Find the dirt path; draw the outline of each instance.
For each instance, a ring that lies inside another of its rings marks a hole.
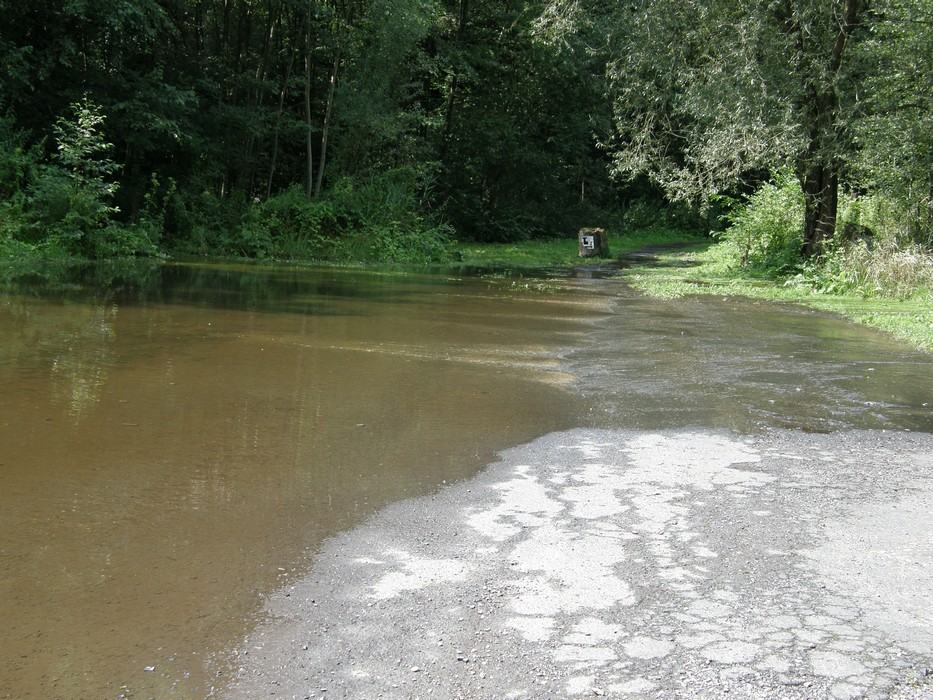
[[[810,435],[797,431],[768,431],[753,437],[704,430],[656,432],[577,430],[552,434],[513,450],[475,479],[445,489],[433,497],[395,504],[364,526],[329,541],[309,576],[269,600],[269,620],[233,655],[233,685],[218,694],[225,698],[519,698],[933,698],[933,435],[876,431]]]

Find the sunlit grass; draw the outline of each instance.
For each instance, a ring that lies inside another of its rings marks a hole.
[[[729,296],[742,296],[795,303],[840,314],[862,324],[887,332],[919,349],[933,352],[933,290],[921,287],[908,297],[901,299],[877,296],[866,296],[855,291],[837,294],[821,293],[800,279],[782,280],[753,275],[737,267],[724,244],[707,243],[704,247],[657,253],[655,262],[624,270],[620,274],[635,287],[647,294],[662,298],[672,298],[701,294]]]
[[[581,259],[578,254],[578,238],[574,235],[554,239],[526,241],[514,243],[456,243],[453,250],[454,257],[459,264],[470,267],[537,268],[562,267],[617,259],[621,255],[641,250],[649,246],[683,242],[700,242],[703,238],[686,232],[663,229],[622,233],[607,231],[611,258],[597,258]]]

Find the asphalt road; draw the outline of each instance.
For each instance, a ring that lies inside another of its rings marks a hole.
[[[711,430],[636,431],[582,429],[548,435],[508,452],[475,479],[442,489],[435,496],[395,504],[361,527],[328,541],[309,575],[269,599],[267,620],[221,666],[217,695],[224,698],[589,698],[933,698],[933,435],[890,431],[844,431],[821,435],[770,429],[751,436]]]

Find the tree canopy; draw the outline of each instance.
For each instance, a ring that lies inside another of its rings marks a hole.
[[[325,256],[337,238],[359,229],[386,244],[414,229],[483,240],[514,240],[565,233],[581,225],[621,220],[635,201],[680,201],[699,212],[721,195],[743,197],[788,168],[797,176],[804,200],[803,253],[816,257],[835,234],[840,195],[873,193],[886,198],[908,237],[928,243],[933,222],[933,131],[931,122],[933,9],[927,0],[638,0],[620,3],[591,0],[56,0],[40,4],[0,0],[0,237],[33,244],[46,239],[91,256],[167,248],[255,255],[292,245]]]

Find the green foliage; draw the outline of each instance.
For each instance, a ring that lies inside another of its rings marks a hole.
[[[55,158],[74,181],[83,187],[93,190],[93,194],[102,201],[110,199],[116,191],[117,185],[112,179],[115,172],[119,169],[119,165],[110,159],[109,154],[113,149],[113,144],[106,141],[100,129],[105,120],[98,106],[94,104],[85,95],[84,99],[71,105],[72,118],[59,117],[53,129],[57,148]],[[116,211],[112,207],[108,212]]]
[[[933,244],[933,76],[933,5],[926,0],[879,0],[872,3],[872,10],[880,20],[868,24],[865,41],[858,46],[862,62],[872,68],[866,80],[867,96],[863,117],[853,123],[853,137],[859,149],[853,161],[854,170],[862,185],[870,187],[896,203],[900,234],[918,243]]]
[[[608,185],[605,154],[595,147],[594,128],[604,127],[610,115],[603,91],[604,52],[597,48],[605,43],[585,22],[561,21],[547,7],[516,3],[458,3],[435,42],[439,49],[434,64],[436,89],[445,99],[434,107],[435,121],[441,129],[439,151],[443,172],[437,190],[448,218],[462,237],[482,241],[512,242],[542,237],[547,238],[564,229],[581,226],[579,219],[597,209],[614,204]]]
[[[933,294],[933,255],[920,245],[910,242],[900,245],[896,239],[883,239],[870,246],[862,240],[839,244],[829,251],[823,259],[809,264],[794,281],[807,284],[817,291],[832,294],[857,294],[863,297],[887,297],[897,299],[908,299],[919,295],[929,297]]]
[[[854,151],[847,129],[860,112],[861,84],[865,72],[851,49],[868,6],[855,0],[800,0],[796,2],[764,3],[753,0],[711,0],[701,3],[659,0],[649,3],[617,3],[615,39],[616,57],[609,68],[614,106],[614,133],[603,141],[613,155],[613,170],[622,180],[647,175],[674,200],[694,201],[705,207],[715,195],[730,194],[754,177],[791,165],[800,178],[806,205],[802,211],[805,256],[818,255],[835,227],[837,196],[844,163]]]
[[[8,116],[0,116],[0,201],[6,202],[20,198],[27,184],[33,179],[39,158],[36,149],[30,149],[27,145],[26,133],[16,130],[12,119]]]
[[[248,209],[241,222],[227,237],[213,242],[214,248],[230,255],[255,258],[323,260],[347,262],[401,263],[422,264],[447,259],[451,230],[444,224],[433,222],[421,212],[417,177],[411,170],[402,169],[362,179],[344,178],[323,197],[308,199],[302,186],[296,186]]]
[[[13,130],[9,119],[0,122],[0,246],[7,256],[19,259],[69,257],[100,258],[157,254],[158,230],[154,227],[132,226],[120,223],[113,218],[120,210],[111,202],[118,185],[114,178],[119,166],[107,156],[112,147],[105,139],[100,129],[104,119],[94,104],[85,99],[72,106],[72,117],[58,119],[54,129],[56,149],[51,163],[42,163],[39,148],[26,149],[24,134]]]
[[[909,229],[910,206],[904,199],[885,195],[882,191],[876,191],[846,201],[841,218],[846,224],[865,226],[876,239],[906,242],[910,240]]]
[[[25,217],[24,210],[26,203],[25,190],[34,178],[38,165],[38,155],[35,149],[27,149],[25,133],[15,129],[12,118],[0,116],[0,254],[12,257],[20,257],[29,250],[30,246],[20,241]]]
[[[801,261],[800,253],[803,242],[803,198],[798,180],[789,172],[783,171],[773,181],[763,184],[750,196],[745,204],[734,204],[732,211],[724,216],[730,225],[718,235],[728,246],[734,259],[741,267],[778,274],[785,274],[795,268]]]
[[[782,164],[799,149],[796,108],[806,109],[799,87],[788,80],[799,67],[814,70],[811,59],[794,64],[794,38],[782,25],[781,12],[762,3],[721,0],[687,4],[678,0],[660,0],[650,3],[619,3],[612,12],[614,56],[608,70],[614,113],[613,131],[604,138],[604,145],[613,156],[612,171],[623,180],[646,175],[673,199],[708,203],[710,196],[726,192],[750,172]],[[796,4],[801,14],[829,2],[810,0]],[[808,20],[807,25],[815,31],[820,23]],[[820,47],[816,38],[805,46]]]
[[[309,199],[301,186],[296,186],[250,209],[238,230],[236,239],[232,241],[235,254],[247,257],[264,258],[269,257],[299,259],[321,259],[330,257],[331,241],[336,238],[340,230],[332,201],[322,199]]]
[[[273,258],[423,260],[444,257],[452,225],[461,239],[515,242],[538,239],[602,221],[629,231],[702,226],[694,208],[668,206],[677,199],[709,206],[717,193],[733,196],[789,164],[804,184],[809,219],[835,186],[863,193],[857,218],[880,237],[929,244],[933,229],[929,173],[933,167],[933,53],[930,0],[805,0],[776,3],[727,0],[614,3],[405,0],[198,2],[191,0],[76,0],[56,3],[4,3],[0,27],[0,214],[1,245],[46,255],[100,256],[157,253],[157,245],[178,252]],[[794,268],[797,240],[775,192],[761,192],[739,217],[726,237],[739,261],[757,270]],[[298,184],[319,179],[324,189],[310,202]]]
[[[512,271],[530,268],[537,269],[559,267],[568,268],[594,262],[582,260],[579,256],[579,246],[576,232],[568,232],[564,237],[532,240],[515,243],[488,243],[466,242],[458,243],[454,248],[454,257],[461,265],[476,268],[505,268]],[[608,231],[611,255],[618,257],[654,246],[676,247],[694,246],[708,240],[701,237],[691,230],[656,228],[635,231],[624,229]],[[597,261],[601,266],[606,261]]]
[[[698,231],[704,228],[705,221],[699,214],[696,208],[684,202],[669,203],[660,198],[646,198],[642,197],[634,200],[623,207],[620,217],[620,225],[623,230],[630,231],[637,231],[658,229],[679,230],[694,230]]]
[[[96,257],[109,247],[106,234],[101,233],[110,223],[111,216],[118,211],[112,204],[112,198],[118,186],[111,178],[119,167],[106,155],[114,146],[105,140],[100,128],[104,121],[98,107],[86,99],[70,106],[74,115],[70,118],[60,117],[54,127],[56,150],[54,157],[57,165],[43,167],[29,192],[28,214],[31,236],[34,242],[45,242],[75,255]]]
[[[105,120],[98,106],[85,98],[71,106],[73,114],[70,118],[59,118],[54,128],[56,147],[55,164],[42,167],[29,189],[25,212],[27,223],[24,235],[33,243],[64,254],[95,259],[158,253],[150,228],[125,226],[113,220],[119,210],[111,201],[119,185],[113,178],[120,167],[108,156],[114,145],[106,141],[101,129]]]
[[[335,186],[329,196],[339,221],[346,222],[343,238],[334,253],[338,258],[387,263],[424,263],[446,259],[451,230],[446,224],[431,221],[423,212],[420,195],[424,190],[424,184],[420,182],[417,171],[403,168],[390,171],[380,176],[370,176],[363,179],[345,178]]]
[[[658,261],[641,265],[637,263],[623,271],[623,276],[638,289],[653,296],[673,298],[699,294],[720,296],[735,295],[801,304],[846,316],[859,323],[882,329],[921,349],[933,350],[933,293],[930,288],[916,290],[908,300],[875,295],[867,298],[858,290],[843,293],[841,289],[832,295],[820,290],[802,274],[790,279],[765,279],[747,268],[737,268],[734,264],[734,251],[725,242],[712,245],[657,253]]]

